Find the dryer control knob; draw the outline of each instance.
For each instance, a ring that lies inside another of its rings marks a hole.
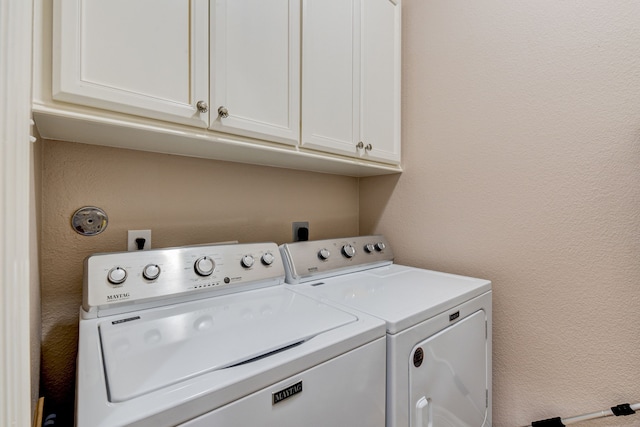
[[[375,244],[375,250],[378,251],[383,251],[386,247],[385,243],[381,242],[379,242]]]
[[[318,258],[319,258],[324,261],[325,260],[326,260],[330,257],[330,253],[325,247],[318,252]]]
[[[158,278],[161,272],[160,267],[156,264],[149,264],[144,267],[143,272],[143,277],[148,280],[154,280]]]
[[[352,258],[356,253],[356,249],[350,244],[347,244],[342,247],[342,252],[344,256],[348,258]]]
[[[115,285],[124,283],[127,277],[127,273],[126,270],[118,266],[113,268],[108,272],[107,277],[107,278],[110,283]]]
[[[375,247],[374,244],[369,243],[364,246],[364,250],[368,253],[371,253],[375,251]]]
[[[275,258],[273,254],[269,252],[266,253],[261,256],[261,262],[265,265],[269,266],[270,265],[275,261]]]
[[[245,268],[251,268],[254,264],[255,261],[253,256],[251,255],[246,255],[242,257],[241,261],[241,265]]]
[[[206,256],[199,258],[195,261],[194,266],[195,271],[198,275],[203,276],[208,276],[212,274],[215,268],[215,264],[214,260],[209,257]]]

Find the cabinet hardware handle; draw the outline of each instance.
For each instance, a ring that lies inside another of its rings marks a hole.
[[[218,115],[222,118],[227,118],[229,115],[227,108],[223,106],[220,106],[218,109]]]
[[[365,146],[365,150],[367,151],[371,151],[373,149],[372,144],[368,144]]]
[[[197,108],[200,113],[204,113],[208,112],[209,106],[208,108],[208,104],[204,101],[198,101],[196,105]]]
[[[359,150],[364,148],[364,143],[361,141],[357,143],[356,148],[359,149]]]

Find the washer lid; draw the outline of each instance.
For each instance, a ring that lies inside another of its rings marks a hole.
[[[267,356],[278,357],[275,353],[301,343],[323,332],[357,321],[355,316],[292,292],[282,286],[250,291],[129,314],[111,318],[99,324],[99,330],[110,402],[121,402],[205,373],[226,368]]]
[[[459,304],[491,290],[491,281],[456,275],[393,264],[391,265],[310,282],[306,284],[291,285],[293,289],[305,294],[344,305],[377,317],[386,321],[388,333],[394,334],[430,318]]]

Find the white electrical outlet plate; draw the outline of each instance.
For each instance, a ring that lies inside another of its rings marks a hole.
[[[128,230],[128,236],[127,251],[134,251],[139,250],[137,244],[136,239],[141,238],[145,239],[143,250],[151,249],[151,230]]]

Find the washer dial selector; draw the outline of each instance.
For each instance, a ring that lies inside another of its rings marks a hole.
[[[381,252],[379,251],[383,251],[386,247],[385,243],[383,242],[379,242],[375,244],[375,250]]]
[[[275,257],[274,256],[271,252],[266,252],[268,253],[263,254],[261,258],[261,262],[265,265],[269,266],[270,265],[275,261]]]
[[[118,266],[113,268],[107,273],[107,278],[110,283],[115,285],[124,283],[127,277],[127,273],[126,270]]]
[[[375,247],[374,244],[369,243],[364,246],[364,248],[365,252],[370,253],[374,252],[375,251]]]
[[[330,252],[325,247],[318,252],[318,258],[324,261],[328,259],[330,256]]]
[[[208,276],[212,274],[215,268],[215,263],[213,259],[209,257],[205,256],[197,259],[194,264],[194,268],[196,273],[201,276]]]
[[[242,267],[247,268],[251,268],[254,264],[255,260],[253,256],[251,255],[244,255],[241,260],[241,263]]]
[[[356,249],[350,244],[347,244],[342,247],[342,252],[344,256],[348,258],[352,258],[356,253]]]
[[[144,267],[143,272],[143,277],[148,280],[154,280],[158,278],[161,272],[161,271],[160,267],[156,264],[149,264]]]

